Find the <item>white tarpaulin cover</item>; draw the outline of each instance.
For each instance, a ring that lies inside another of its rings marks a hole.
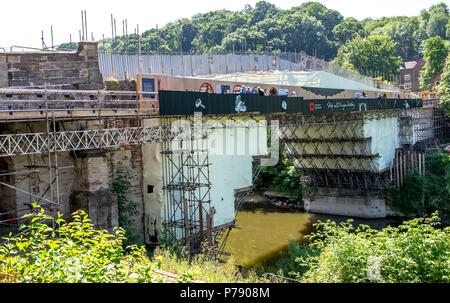
[[[271,73],[247,74],[242,74],[220,75],[213,78],[214,80],[244,83],[254,83],[276,85],[311,87],[352,90],[371,91],[377,91],[381,92],[381,90],[373,87],[366,84],[340,77],[330,73],[322,71],[310,72],[279,72],[278,71]]]

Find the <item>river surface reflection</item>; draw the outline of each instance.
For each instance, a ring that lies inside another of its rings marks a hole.
[[[342,222],[350,219],[350,217],[314,214],[296,210],[289,210],[280,208],[268,203],[246,203],[238,214],[236,220],[237,227],[231,231],[224,251],[232,253],[236,264],[248,267],[264,267],[272,264],[278,260],[282,254],[286,252],[290,241],[295,241],[301,244],[305,240],[305,236],[311,233],[313,229],[312,225],[318,221],[325,221],[328,219],[338,222]],[[389,225],[396,226],[402,221],[398,219],[368,219],[352,218],[354,225],[364,224],[376,229],[381,229]]]

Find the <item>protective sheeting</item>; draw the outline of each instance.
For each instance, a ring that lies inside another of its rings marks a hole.
[[[377,170],[380,171],[389,167],[395,157],[395,149],[400,147],[399,128],[399,124],[398,117],[393,116],[391,117],[387,117],[380,119],[367,119],[364,123],[364,135],[371,138],[371,153],[380,155],[380,156],[372,161]]]
[[[214,77],[214,80],[238,82],[241,83],[257,83],[275,85],[297,86],[304,87],[328,88],[335,89],[355,90],[366,91],[374,91],[381,92],[382,90],[376,88],[362,83],[334,75],[324,71],[308,72],[281,72],[277,71],[272,73],[248,74],[242,74],[222,75]]]

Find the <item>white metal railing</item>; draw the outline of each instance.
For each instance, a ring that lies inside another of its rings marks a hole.
[[[53,132],[47,133],[43,132],[39,133],[27,133],[0,135],[0,156],[7,156],[31,154],[36,154],[52,152],[58,152],[82,150],[106,148],[149,143],[161,142],[175,138],[177,134],[168,130],[168,128],[160,126],[154,126],[150,127],[141,127],[88,130]]]

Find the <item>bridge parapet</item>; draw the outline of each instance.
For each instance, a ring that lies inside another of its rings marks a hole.
[[[45,119],[49,114],[58,118],[85,117],[114,117],[138,115],[157,115],[159,112],[158,101],[140,100],[139,94],[133,91],[80,90],[35,89],[0,89],[0,119],[11,121],[21,119]]]

